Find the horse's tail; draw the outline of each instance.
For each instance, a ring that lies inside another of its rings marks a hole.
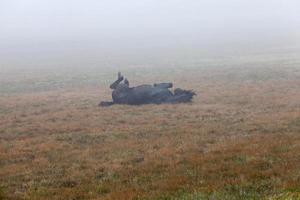
[[[191,102],[193,98],[196,94],[194,91],[190,90],[185,90],[179,88],[175,89],[174,94],[174,95],[167,100],[167,103],[182,103]]]

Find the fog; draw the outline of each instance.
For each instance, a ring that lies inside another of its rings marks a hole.
[[[95,65],[103,63],[120,64],[127,59],[129,65],[132,63],[139,64],[161,59],[178,60],[184,58],[204,57],[253,53],[260,53],[292,49],[300,46],[300,2],[296,0],[253,0],[249,1],[233,0],[165,0],[161,1],[157,0],[80,0],[1,0],[0,5],[0,60],[1,67],[10,67],[16,65],[34,65],[38,66],[55,65],[91,64]]]

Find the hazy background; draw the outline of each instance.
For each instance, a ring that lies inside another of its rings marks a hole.
[[[157,63],[211,57],[287,51],[293,51],[300,46],[300,0],[253,0],[249,1],[235,0],[117,0],[0,0],[0,69],[9,68],[16,66],[20,67],[71,66],[89,66],[120,67],[120,65],[133,65]]]

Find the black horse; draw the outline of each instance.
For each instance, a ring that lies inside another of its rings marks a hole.
[[[151,104],[174,103],[181,103],[190,102],[195,94],[193,91],[180,89],[180,88],[175,89],[173,93],[168,89],[173,87],[173,83],[162,83],[151,85],[142,85],[134,87],[129,87],[129,81],[122,76],[120,72],[118,74],[118,79],[109,86],[113,90],[112,95],[113,102],[100,102],[99,106],[109,106],[115,104],[141,105],[142,104]]]

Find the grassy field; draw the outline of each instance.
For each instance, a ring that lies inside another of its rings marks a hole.
[[[0,78],[0,199],[26,199],[30,200],[59,199],[133,199],[137,200],[168,199],[272,199],[300,199],[300,54],[282,55],[261,55],[194,61],[187,62],[182,65],[176,64],[135,67],[124,67],[122,72],[131,81],[131,85],[168,81],[172,81],[175,86],[193,90],[198,94],[192,103],[188,104],[171,105],[115,106],[103,108],[97,106],[100,100],[111,100],[109,85],[115,78],[117,70],[93,67],[75,68],[51,68],[19,70],[1,69]]]

